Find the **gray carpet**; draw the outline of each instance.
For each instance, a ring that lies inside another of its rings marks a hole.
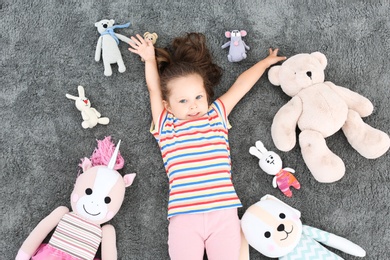
[[[172,38],[191,31],[205,33],[216,62],[225,70],[222,81],[216,90],[217,97],[225,92],[240,73],[265,56],[269,47],[279,47],[281,55],[291,56],[298,53],[320,51],[328,57],[326,79],[364,95],[374,103],[375,111],[363,121],[390,134],[389,86],[390,82],[390,34],[389,1],[218,1],[166,1],[144,0],[110,1],[42,1],[0,0],[0,20],[3,28],[0,33],[0,107],[1,121],[0,140],[1,194],[0,259],[13,259],[22,243],[32,229],[58,205],[70,206],[69,198],[77,174],[79,159],[91,154],[96,145],[96,140],[111,135],[115,142],[122,139],[121,152],[126,161],[122,174],[133,172],[138,174],[133,185],[127,191],[124,203],[118,214],[110,223],[116,227],[119,259],[168,259],[166,214],[168,185],[158,147],[149,130],[151,116],[144,76],[144,65],[137,56],[127,51],[127,46],[121,41],[120,48],[128,71],[121,74],[113,65],[113,74],[110,78],[103,75],[103,63],[94,61],[95,48],[99,35],[93,23],[105,18],[115,19],[117,24],[132,23],[131,27],[115,31],[127,36],[148,31],[160,35],[156,46],[165,46]],[[285,165],[295,169],[302,188],[289,199],[271,185],[272,178],[260,170],[254,157],[247,151],[260,138],[270,150],[274,149],[270,131],[273,115],[290,99],[277,87],[271,86],[265,74],[230,114],[231,126],[230,137],[235,188],[245,207],[238,209],[241,217],[245,209],[267,193],[275,195],[301,211],[303,223],[343,236],[362,246],[367,252],[366,259],[390,259],[390,219],[389,152],[375,160],[365,159],[350,147],[341,131],[327,139],[328,146],[346,162],[346,174],[344,178],[334,184],[321,184],[314,180],[302,159],[298,145],[290,153],[278,152]],[[95,108],[110,119],[109,125],[86,130],[81,128],[81,115],[72,102],[65,97],[66,93],[77,95],[77,85],[82,85]],[[251,48],[247,59],[239,63],[228,63],[226,50],[219,47],[227,41],[223,32],[233,29],[245,29],[249,33],[244,39]],[[251,249],[251,259],[268,259],[255,251]],[[346,259],[358,259],[341,252],[332,250]]]

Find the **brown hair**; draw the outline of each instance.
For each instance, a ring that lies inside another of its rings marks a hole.
[[[164,49],[156,48],[156,58],[159,65],[159,69],[160,75],[162,96],[163,100],[167,100],[170,93],[167,84],[173,79],[193,74],[197,74],[202,77],[207,95],[207,99],[209,103],[214,95],[214,88],[220,81],[222,74],[221,68],[212,62],[212,56],[206,45],[206,40],[204,35],[200,33],[189,33],[183,37],[175,38],[170,46]]]

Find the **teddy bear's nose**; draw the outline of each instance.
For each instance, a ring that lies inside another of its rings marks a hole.
[[[104,24],[103,27],[106,28],[109,26],[106,24]]]
[[[308,71],[306,72],[307,76],[311,78],[312,74],[311,71]]]

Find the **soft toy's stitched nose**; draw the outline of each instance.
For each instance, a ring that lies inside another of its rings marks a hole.
[[[306,72],[307,76],[311,78],[312,74],[311,71],[307,71],[309,72]]]
[[[83,101],[85,102],[83,103],[88,104],[88,100],[87,99]]]
[[[280,224],[277,228],[278,231],[284,231],[285,228],[283,224]]]
[[[106,28],[109,26],[106,24],[104,24],[103,27]]]

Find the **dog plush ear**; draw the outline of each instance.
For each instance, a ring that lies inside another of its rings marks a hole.
[[[299,219],[301,216],[301,212],[298,210],[285,203],[277,198],[271,195],[268,194],[264,196],[259,200],[262,201],[267,200],[271,200],[276,201],[280,203],[294,211],[298,217]]]

